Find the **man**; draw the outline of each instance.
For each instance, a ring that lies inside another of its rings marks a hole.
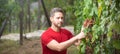
[[[80,39],[85,38],[85,36],[83,32],[82,31],[77,35],[73,37],[72,33],[67,30],[63,28],[60,27],[62,26],[64,19],[64,13],[62,9],[60,8],[53,8],[50,13],[50,15],[51,27],[46,30],[42,35],[41,38],[42,50],[43,50],[42,54],[67,54],[66,51],[67,53],[67,48],[73,44],[76,43],[77,46],[79,44],[78,40],[82,40]]]

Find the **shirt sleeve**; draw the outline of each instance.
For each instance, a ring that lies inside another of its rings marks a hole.
[[[48,34],[44,34],[41,36],[41,40],[44,45],[46,45],[52,40],[54,39],[49,35]]]

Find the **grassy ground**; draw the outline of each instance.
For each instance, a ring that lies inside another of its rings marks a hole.
[[[0,54],[41,54],[41,46],[39,38],[34,38],[30,39],[24,40],[24,42],[22,46],[20,46],[18,40],[17,42],[10,40],[0,40]],[[68,48],[68,54],[78,54],[78,52],[75,46],[72,46]]]

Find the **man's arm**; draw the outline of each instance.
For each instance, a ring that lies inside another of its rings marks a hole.
[[[65,50],[66,49],[73,44],[78,40],[84,38],[85,37],[83,32],[80,33],[74,37],[64,42],[59,43],[55,40],[50,41],[47,45],[48,48],[52,50],[59,51]]]
[[[75,46],[79,46],[81,42],[81,40],[77,40],[74,44]]]
[[[81,32],[84,32],[84,29],[88,27],[93,25],[94,21],[91,19],[86,19],[83,24],[81,30]],[[74,44],[74,45],[79,46],[81,41],[82,40],[77,40]]]
[[[85,28],[91,25],[92,24],[93,24],[92,20],[86,19],[83,24],[81,31],[81,33],[80,33],[74,37],[64,42],[58,43],[57,41],[53,40],[48,43],[47,46],[49,48],[52,50],[59,51],[61,51],[67,48],[73,44],[77,41],[79,41],[75,44],[79,45],[80,41],[80,39],[85,38],[84,32],[84,28]]]

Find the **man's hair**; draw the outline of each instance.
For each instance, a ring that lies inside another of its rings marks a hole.
[[[64,14],[64,12],[61,8],[55,7],[57,8],[53,8],[50,12],[50,17],[55,16],[53,15],[57,12],[60,12]]]

